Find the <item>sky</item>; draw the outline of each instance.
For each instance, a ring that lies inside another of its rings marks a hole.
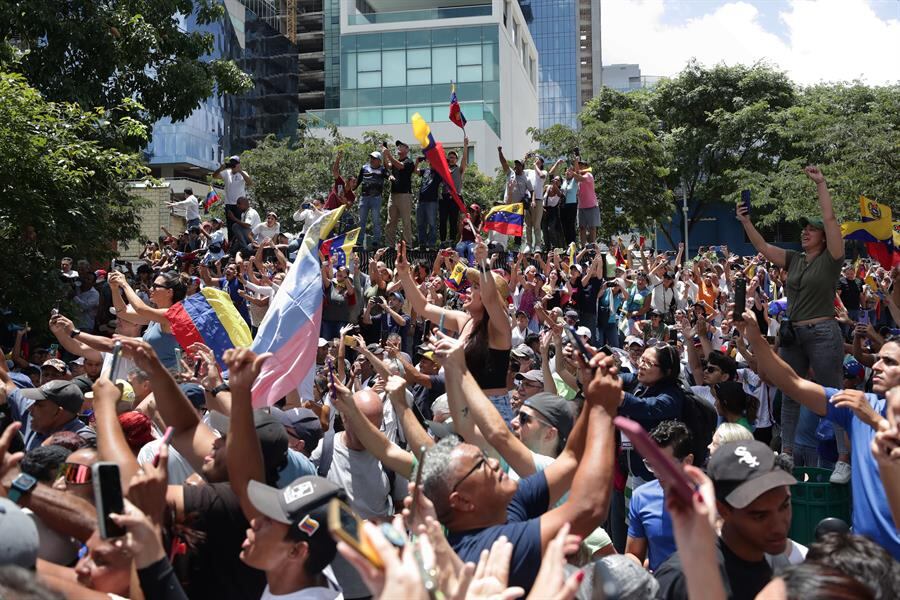
[[[692,57],[709,66],[716,64],[753,64],[762,60],[781,68],[800,84],[860,80],[871,85],[900,83],[900,0],[602,0],[602,64],[635,63],[640,65],[642,75],[669,76],[677,74]]]

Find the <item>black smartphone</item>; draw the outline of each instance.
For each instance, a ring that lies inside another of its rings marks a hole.
[[[424,445],[421,446],[419,456],[421,457],[416,469],[415,488],[415,492],[413,496],[410,511],[410,536],[414,535],[415,532],[412,524],[415,520],[418,507],[420,494],[424,494],[421,487],[422,475],[427,454],[427,449]]]
[[[735,297],[734,308],[732,317],[734,321],[743,321],[743,314],[746,308],[746,279],[739,277],[734,279],[735,293]]]
[[[60,308],[61,302],[57,301],[52,309],[50,314],[51,318],[58,316],[60,313]]]
[[[97,462],[92,467],[92,478],[100,536],[105,539],[125,536],[126,530],[113,522],[109,515],[113,513],[124,514],[124,504],[122,494],[119,468],[116,463],[108,462]]]
[[[741,201],[745,209],[748,216],[750,215],[751,199],[751,190],[746,189],[741,191]]]
[[[591,351],[576,332],[576,328],[572,327],[566,327],[564,330],[569,340],[577,349],[581,353],[583,358],[586,363],[594,356],[594,352]]]

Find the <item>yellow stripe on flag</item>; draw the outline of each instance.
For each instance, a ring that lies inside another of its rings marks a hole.
[[[228,292],[210,287],[204,287],[201,292],[214,311],[235,347],[249,347],[253,341],[249,328],[235,306]]]

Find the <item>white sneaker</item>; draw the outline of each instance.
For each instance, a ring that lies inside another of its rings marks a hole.
[[[829,479],[830,483],[837,484],[846,484],[850,482],[851,476],[851,466],[847,463],[839,460],[836,464],[833,472]]]

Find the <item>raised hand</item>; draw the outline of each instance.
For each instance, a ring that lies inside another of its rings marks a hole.
[[[223,359],[229,372],[229,385],[232,389],[239,388],[249,390],[259,373],[263,363],[272,355],[269,353],[258,355],[248,348],[232,348],[225,351]]]
[[[438,363],[446,368],[455,369],[461,372],[466,368],[464,347],[466,343],[460,339],[452,337],[436,329],[431,339],[431,343],[434,349],[434,353]]]
[[[825,178],[820,169],[811,165],[804,168],[804,171],[809,178],[818,185],[825,183]]]
[[[595,369],[592,379],[588,382],[585,393],[585,398],[590,404],[602,407],[610,416],[614,416],[623,400],[622,385],[614,359],[598,352],[590,361],[590,367]]]
[[[13,469],[21,460],[24,456],[24,452],[19,452],[12,454],[7,454],[12,441],[21,427],[21,423],[14,422],[7,426],[0,438],[0,480],[3,480],[7,473]]]
[[[584,571],[577,571],[567,578],[565,570],[566,561],[565,554],[565,546],[570,526],[567,522],[548,545],[543,557],[542,563],[536,579],[528,597],[535,599],[570,600],[575,597],[580,584],[584,577]]]

